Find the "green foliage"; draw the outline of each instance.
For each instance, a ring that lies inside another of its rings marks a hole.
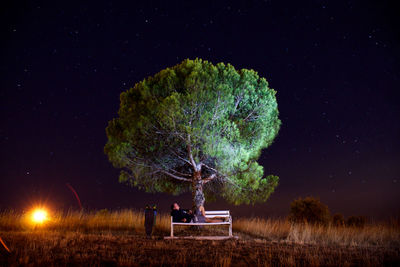
[[[210,179],[204,185],[205,195],[210,197],[217,194],[234,203],[252,203],[266,200],[278,184],[278,176],[264,176],[264,169],[256,162],[262,150],[267,148],[278,134],[281,122],[278,117],[278,109],[274,90],[268,87],[268,82],[254,71],[245,69],[237,70],[230,64],[219,63],[215,65],[197,58],[196,60],[184,60],[181,64],[163,70],[151,77],[145,79],[121,94],[118,117],[110,121],[106,130],[108,141],[104,149],[109,159],[115,167],[122,169],[119,180],[150,192],[165,192],[176,194],[191,190],[191,180],[196,169],[201,170],[201,179]]]
[[[332,224],[335,226],[340,227],[345,225],[345,220],[343,215],[339,213],[337,213],[332,216]]]
[[[304,222],[316,224],[321,224],[325,225],[329,223],[330,219],[330,213],[328,207],[322,203],[321,203],[319,199],[312,197],[307,197],[303,199],[300,198],[292,202],[290,207],[289,220],[293,222]]]
[[[346,225],[352,227],[359,227],[361,228],[365,226],[367,220],[366,217],[362,216],[350,216],[346,221]]]

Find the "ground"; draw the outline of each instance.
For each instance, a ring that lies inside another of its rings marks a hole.
[[[207,240],[164,240],[163,236],[157,235],[149,239],[142,234],[125,232],[82,232],[66,231],[30,230],[28,231],[0,231],[0,236],[6,241],[11,253],[7,252],[4,248],[0,248],[0,266],[105,266],[245,266],[288,266],[292,265],[301,266],[357,266],[361,265],[378,266],[400,266],[400,251],[398,247],[389,248],[385,247],[363,247],[307,245],[288,242],[277,242],[260,239],[240,234],[238,240],[211,241]]]

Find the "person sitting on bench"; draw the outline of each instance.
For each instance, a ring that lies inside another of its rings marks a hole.
[[[202,223],[209,223],[224,222],[225,220],[225,218],[223,217],[219,217],[207,218],[205,214],[205,210],[204,206],[200,206],[200,207],[196,213],[196,217],[197,221],[195,222]]]
[[[173,222],[181,222],[190,223],[193,218],[193,215],[191,210],[186,210],[180,209],[180,208],[177,202],[174,202],[171,206],[171,215],[173,218]]]

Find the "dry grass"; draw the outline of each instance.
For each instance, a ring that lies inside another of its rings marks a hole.
[[[233,227],[234,231],[245,233],[255,237],[260,237],[272,241],[284,241],[293,242],[299,244],[311,244],[329,246],[329,245],[350,246],[371,246],[400,247],[400,229],[398,225],[394,224],[378,224],[368,225],[362,228],[354,227],[338,227],[330,225],[326,226],[307,224],[293,224],[286,220],[281,219],[269,220],[257,218],[251,219],[238,219],[234,221]]]
[[[85,212],[75,212],[71,211],[66,213],[57,212],[49,216],[49,218],[44,225],[36,225],[31,222],[31,213],[20,214],[12,211],[0,213],[0,229],[7,230],[24,230],[41,229],[54,230],[87,232],[94,231],[128,231],[136,233],[144,233],[144,214],[145,213],[133,210],[123,210],[115,211],[99,210],[101,211]],[[160,232],[165,232],[169,231],[170,223],[170,218],[168,214],[163,216],[157,216],[156,231]]]
[[[394,225],[370,225],[363,228],[327,227],[308,225],[292,225],[285,220],[243,219],[234,219],[233,224],[234,234],[240,236],[240,240],[212,241],[162,240],[164,236],[169,234],[170,219],[169,214],[158,216],[153,239],[146,239],[144,233],[144,219],[143,212],[130,210],[113,211],[55,213],[45,225],[36,227],[31,224],[27,215],[10,212],[0,214],[0,236],[10,249],[10,253],[0,246],[0,265],[59,266],[72,265],[89,266],[110,265],[129,266],[134,265],[157,266],[161,265],[168,266],[241,266],[245,265],[254,266],[311,266],[396,265],[400,263],[399,253],[400,230]],[[211,227],[194,230],[189,227],[177,228],[177,234],[226,234],[227,229],[221,230],[222,227]]]

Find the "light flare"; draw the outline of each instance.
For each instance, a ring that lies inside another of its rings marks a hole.
[[[42,209],[37,209],[32,212],[32,218],[31,218],[34,223],[41,224],[48,220],[48,215],[46,210]]]
[[[72,191],[76,198],[78,202],[80,208],[82,211],[82,207],[80,199],[75,189],[68,183],[66,183],[66,186]]]
[[[0,242],[9,253],[11,253],[10,249],[9,249],[1,238],[0,236]]]

